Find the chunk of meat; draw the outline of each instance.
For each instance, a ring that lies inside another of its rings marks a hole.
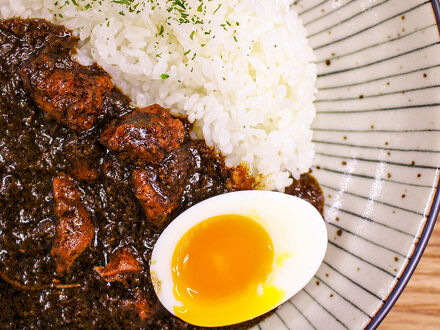
[[[71,173],[77,180],[82,181],[86,181],[91,182],[96,180],[99,176],[99,171],[96,166],[92,159],[80,159],[72,161],[72,165],[70,171]]]
[[[104,279],[109,282],[117,281],[121,282],[125,282],[126,277],[131,274],[139,273],[142,271],[142,267],[139,261],[135,257],[131,251],[127,248],[123,248],[118,250],[110,257],[109,262],[105,267],[95,267],[95,269],[99,274]]]
[[[92,128],[98,117],[103,111],[102,103],[104,94],[112,90],[113,86],[110,77],[105,73],[97,69],[84,67],[74,62],[59,62],[52,56],[43,54],[22,68],[20,72],[26,90],[34,101],[43,111],[46,116],[53,119],[75,131],[83,131]]]
[[[178,192],[182,190],[185,183],[188,177],[188,173],[191,167],[194,166],[194,160],[191,154],[187,149],[183,147],[175,150],[168,155],[163,161],[159,168],[158,173],[158,177],[160,181],[167,189],[171,191]]]
[[[94,233],[94,229],[85,207],[80,198],[80,192],[75,181],[71,176],[61,173],[53,180],[53,190],[55,202],[55,206],[54,211],[59,221],[56,236],[51,251],[51,255],[55,260],[57,265],[56,270],[59,274],[67,272],[77,257],[90,245]]]
[[[182,190],[170,194],[160,183],[157,179],[157,175],[154,170],[148,169],[141,170],[139,169],[135,169],[132,174],[132,180],[134,187],[134,192],[141,205],[144,210],[147,220],[157,228],[163,227],[169,216],[179,205],[179,200]]]
[[[254,178],[250,175],[246,167],[245,167],[241,165],[232,170],[230,174],[230,176],[226,183],[226,188],[227,186],[228,190],[234,191],[245,190],[251,190],[254,188],[255,184]]]
[[[157,307],[157,303],[155,304],[146,298],[144,294],[142,294],[139,290],[135,290],[136,294],[135,299],[128,299],[122,301],[122,306],[124,309],[131,310],[137,313],[141,321],[146,321],[144,320],[151,319],[156,313]]]
[[[285,193],[298,197],[305,200],[313,205],[321,214],[323,217],[324,205],[324,195],[320,186],[316,179],[311,175],[307,173],[301,175],[299,180],[294,179],[291,185],[285,189]]]
[[[63,143],[63,150],[65,157],[71,161],[76,159],[80,159],[91,158],[98,154],[104,154],[105,150],[96,141],[94,136],[85,135],[79,136],[79,138],[77,134],[73,134],[70,136],[66,137]]]
[[[63,153],[66,158],[71,164],[69,172],[76,179],[80,181],[89,181],[87,182],[95,181],[100,176],[100,167],[99,169],[100,160],[104,155],[104,148],[101,146],[94,140],[87,135],[79,137],[75,134],[66,138],[63,144]]]
[[[113,186],[125,186],[129,185],[129,180],[131,176],[131,172],[129,168],[128,168],[122,164],[121,160],[114,155],[110,153],[105,157],[102,167],[102,171],[106,182],[107,189]]]
[[[101,134],[101,143],[111,150],[120,153],[121,156],[131,160],[141,160],[158,165],[166,155],[173,150],[179,148],[185,137],[185,129],[183,123],[178,119],[172,117],[168,111],[158,105],[153,105],[146,108],[138,109],[118,120],[112,122],[106,130]]]
[[[186,141],[184,146],[189,152],[194,160],[191,165],[187,182],[188,182],[185,186],[182,200],[182,204],[178,211],[183,211],[187,208],[210,197],[225,193],[229,191],[226,186],[228,180],[230,176],[231,169],[226,168],[223,157],[219,156],[214,148],[209,147],[201,140],[189,140],[191,141]]]
[[[185,148],[180,148],[173,151],[166,157],[158,168],[151,167],[147,167],[143,169],[135,169],[132,174],[132,180],[135,195],[140,202],[144,210],[148,220],[158,228],[163,227],[172,212],[179,206],[189,176],[190,168],[194,166],[195,161],[189,150]]]
[[[151,306],[147,299],[143,298],[138,298],[134,303],[134,307],[137,312],[140,319],[143,320],[150,318],[154,315],[154,311]]]

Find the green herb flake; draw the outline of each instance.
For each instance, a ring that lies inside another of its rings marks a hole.
[[[175,4],[183,8],[184,9],[186,9],[185,5],[185,1],[183,0],[184,1],[179,0],[175,0],[174,3]]]
[[[169,78],[169,75],[168,74],[162,74],[159,76],[163,79],[165,79]]]
[[[127,0],[113,0],[110,2],[118,4],[124,4],[129,6],[131,3]]]
[[[148,7],[150,11],[158,10],[168,12],[167,17],[157,25],[158,33],[155,34],[156,38],[165,35],[169,35],[164,28],[166,25],[171,26],[174,21],[180,24],[190,24],[194,26],[193,30],[190,34],[190,39],[194,40],[195,33],[198,32],[213,39],[217,36],[210,30],[206,31],[205,20],[211,25],[210,16],[214,15],[219,11],[222,6],[221,0],[218,5],[212,13],[207,13],[206,2],[210,2],[214,0],[198,0],[198,4],[193,7],[188,0],[167,0],[163,2],[159,2],[156,0],[63,0],[65,1],[54,0],[54,4],[61,11],[65,6],[74,5],[86,10],[93,8],[102,13],[101,5],[106,2],[112,3],[118,11],[119,15],[125,16],[129,13],[133,13],[138,14]],[[240,26],[239,21],[230,21],[225,20],[219,25],[227,32],[232,25]],[[235,30],[232,34],[233,39],[238,43]],[[60,12],[53,15],[63,19],[64,17]],[[186,50],[183,55],[188,55],[192,50]],[[164,79],[168,78],[168,75],[164,74],[160,77]],[[107,17],[106,22],[108,28],[110,24],[110,21]],[[206,41],[199,46],[204,47],[207,45]],[[192,59],[197,56],[194,52]],[[200,28],[195,25],[201,25]],[[158,48],[155,44],[154,48]]]
[[[219,4],[219,5],[213,13],[213,15],[216,14],[216,13],[220,8],[222,5],[223,4]]]

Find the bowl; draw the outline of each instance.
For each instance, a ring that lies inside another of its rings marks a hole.
[[[373,329],[378,325],[392,307],[413,273],[427,243],[439,210],[438,169],[440,162],[440,96],[438,80],[440,73],[440,45],[436,17],[439,13],[439,1],[357,0],[297,0],[293,5],[306,27],[311,46],[315,49],[318,72],[316,108],[317,115],[313,125],[316,155],[312,174],[319,180],[325,194],[325,219],[328,231],[328,249],[323,263],[316,275],[303,290],[286,303],[270,317],[258,325],[256,329]]]

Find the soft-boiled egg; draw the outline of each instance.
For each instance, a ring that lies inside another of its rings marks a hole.
[[[240,191],[217,196],[206,200],[190,208],[175,219],[160,236],[153,250],[150,267],[150,273],[155,291],[160,301],[168,311],[185,321],[194,325],[209,327],[214,326],[225,326],[245,321],[266,313],[289,299],[306,285],[318,269],[323,259],[327,245],[327,233],[325,224],[319,212],[309,203],[296,197],[281,193],[264,191]]]

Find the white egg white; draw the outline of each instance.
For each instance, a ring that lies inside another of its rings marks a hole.
[[[175,298],[173,291],[174,286],[171,266],[173,254],[177,244],[186,232],[199,223],[212,217],[220,215],[235,214],[249,217],[257,222],[265,228],[272,240],[274,249],[274,262],[272,274],[270,279],[271,284],[285,292],[283,300],[268,310],[266,312],[291,298],[306,285],[317,271],[324,257],[327,246],[327,232],[325,224],[319,212],[310,204],[302,199],[278,192],[260,191],[240,191],[225,194],[214,197],[195,205],[180,215],[167,227],[158,240],[153,251],[150,266],[151,277],[155,291],[160,301],[167,310],[174,314],[174,307],[183,305]]]

